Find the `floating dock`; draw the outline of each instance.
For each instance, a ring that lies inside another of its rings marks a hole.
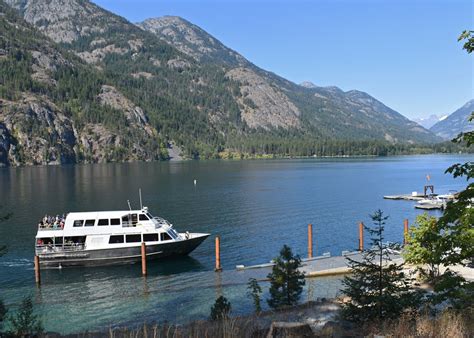
[[[317,277],[326,276],[341,275],[350,273],[350,269],[347,258],[348,257],[356,261],[361,261],[363,257],[359,251],[343,251],[341,256],[331,256],[330,253],[326,253],[321,256],[310,258],[306,258],[302,259],[302,264],[300,271],[304,272],[306,277]],[[268,263],[250,266],[238,265],[235,268],[239,271],[254,269],[263,272],[270,272],[273,265],[274,265],[273,261]],[[399,252],[394,251],[389,254],[392,262],[399,263],[404,262]]]
[[[419,201],[428,197],[429,196],[422,195],[418,195],[414,196],[410,194],[402,194],[400,195],[391,195],[383,196],[384,199],[397,200],[417,201]]]

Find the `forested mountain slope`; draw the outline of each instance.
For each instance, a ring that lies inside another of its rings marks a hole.
[[[462,132],[466,132],[474,130],[474,122],[469,122],[468,120],[474,110],[474,100],[470,100],[464,105],[448,116],[444,119],[438,122],[429,129],[444,139],[449,140],[454,138]]]
[[[184,154],[190,157],[212,157],[224,150],[255,153],[272,153],[294,155],[382,154],[388,144],[418,143],[434,142],[438,140],[435,136],[368,95],[357,91],[344,92],[336,88],[305,88],[257,67],[196,26],[180,18],[168,17],[148,21],[137,26],[85,0],[6,0],[28,23],[19,18],[0,0],[2,32],[0,50],[0,164],[25,164],[149,160],[167,158],[166,143],[173,142],[183,149]]]
[[[321,87],[305,84],[299,86],[272,73],[258,68],[239,54],[226,46],[197,26],[179,17],[167,16],[145,20],[137,25],[142,28],[153,33],[201,63],[223,64],[227,70],[227,76],[239,82],[242,94],[246,99],[240,101],[244,119],[250,125],[265,127],[264,121],[269,121],[263,112],[267,109],[273,111],[278,107],[284,107],[285,112],[292,112],[292,116],[297,116],[299,121],[289,125],[305,125],[304,129],[317,137],[361,139],[374,138],[390,141],[423,142],[432,142],[437,140],[430,132],[391,109],[367,94],[359,91],[344,92],[336,87]],[[278,103],[272,106],[272,101],[275,97],[280,99]],[[273,126],[282,126],[277,121]],[[256,124],[255,120],[263,120]]]
[[[114,159],[124,161],[142,159],[152,160],[166,157],[166,149],[160,153],[160,140],[155,129],[149,124],[146,112],[128,100],[114,87],[106,79],[102,73],[85,64],[76,56],[62,49],[19,17],[10,7],[0,0],[0,165],[67,163],[87,161],[94,162]]]

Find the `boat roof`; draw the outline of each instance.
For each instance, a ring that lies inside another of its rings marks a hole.
[[[149,213],[148,208],[145,207],[145,208],[137,210],[128,210],[106,211],[100,211],[78,212],[69,212],[66,217],[99,217],[97,216],[106,217],[117,217],[129,214],[140,213]]]

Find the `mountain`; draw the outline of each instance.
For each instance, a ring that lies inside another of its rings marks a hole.
[[[95,162],[116,159],[123,161],[142,159],[156,160],[162,157],[155,129],[149,124],[147,115],[142,109],[129,101],[99,73],[93,68],[84,64],[78,57],[60,48],[52,41],[28,24],[4,3],[0,3],[0,165],[68,163],[86,161]]]
[[[470,100],[464,105],[448,116],[444,119],[438,122],[431,127],[430,130],[435,133],[439,136],[446,140],[449,140],[454,138],[460,133],[474,130],[474,122],[469,122],[468,120],[471,115],[474,111],[474,100]]]
[[[300,82],[300,86],[310,89],[313,89],[318,87],[313,83],[309,81],[305,81],[301,83]]]
[[[199,27],[180,17],[174,16],[164,16],[159,18],[150,18],[136,25],[142,29],[153,33],[159,38],[175,47],[185,54],[199,61],[203,62],[208,61],[208,62],[234,66],[250,66],[250,63],[243,56],[222,44],[222,43]]]
[[[291,126],[304,129],[319,137],[359,139],[379,139],[396,142],[433,142],[440,141],[433,134],[384,105],[368,94],[357,91],[345,92],[336,87],[319,87],[310,82],[297,85],[270,72],[258,68],[239,54],[227,47],[200,28],[181,18],[165,16],[165,17],[149,19],[137,25],[167,42],[198,61],[225,65],[228,70],[227,76],[240,83],[241,94],[248,99],[240,102],[243,112],[242,118],[253,127],[268,127],[268,122],[273,120],[264,112],[281,110],[282,105],[288,114]],[[271,127],[286,127],[276,121]]]
[[[431,128],[433,125],[442,120],[446,118],[448,116],[438,116],[434,114],[430,115],[430,116],[422,118],[414,118],[413,121],[417,123],[423,127],[427,129]]]
[[[345,92],[336,87],[305,88],[257,67],[198,27],[181,18],[169,17],[148,20],[136,25],[85,0],[6,0],[17,12],[13,12],[0,0],[2,33],[0,37],[0,165],[148,160],[167,159],[167,144],[174,144],[186,157],[214,157],[224,150],[253,153],[272,153],[296,155],[325,155],[357,153],[381,154],[390,144],[437,142],[437,137],[365,93],[354,91]]]

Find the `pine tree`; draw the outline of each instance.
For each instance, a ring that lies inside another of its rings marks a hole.
[[[6,314],[8,310],[5,305],[2,299],[0,299],[0,331],[3,327],[3,324],[6,317]],[[10,218],[11,217],[11,213],[6,213],[8,214],[0,215],[0,222],[2,222]],[[2,257],[7,251],[7,249],[5,245],[0,245],[0,257]],[[1,330],[0,332],[0,337],[1,335]],[[1,210],[1,205],[0,208]]]
[[[211,314],[210,316],[212,320],[221,320],[226,319],[228,318],[231,311],[231,305],[229,301],[223,296],[219,296],[221,297],[217,298],[214,304],[211,308]]]
[[[3,324],[7,314],[8,310],[5,305],[3,301],[3,300],[0,299],[0,330],[3,329]],[[1,330],[0,332],[0,337],[1,335]]]
[[[280,255],[274,260],[275,264],[272,269],[272,272],[267,277],[271,280],[270,293],[270,299],[267,300],[268,305],[273,308],[279,308],[283,306],[289,306],[297,304],[305,284],[304,274],[298,270],[301,266],[301,258],[297,255],[293,255],[290,247],[284,245],[280,252]]]
[[[248,296],[252,298],[255,308],[255,312],[259,314],[262,310],[261,305],[261,300],[260,296],[262,292],[262,290],[260,286],[255,278],[250,278],[247,285],[248,292]]]
[[[43,327],[41,322],[38,318],[33,312],[33,303],[30,297],[25,297],[22,302],[18,311],[14,317],[13,315],[10,319],[11,326],[13,330],[13,336],[34,336],[39,334],[43,332]]]
[[[389,253],[395,246],[384,243],[384,225],[388,217],[383,215],[382,211],[378,209],[371,217],[374,223],[374,229],[365,225],[365,230],[370,234],[372,247],[362,252],[362,261],[357,261],[347,256],[348,263],[352,271],[351,275],[344,277],[343,284],[345,288],[341,291],[350,299],[342,305],[342,316],[349,321],[360,323],[366,323],[377,318],[381,320],[398,316],[404,310],[415,306],[419,302],[421,294],[410,289],[411,279],[407,277],[403,271],[403,264],[393,263]]]

